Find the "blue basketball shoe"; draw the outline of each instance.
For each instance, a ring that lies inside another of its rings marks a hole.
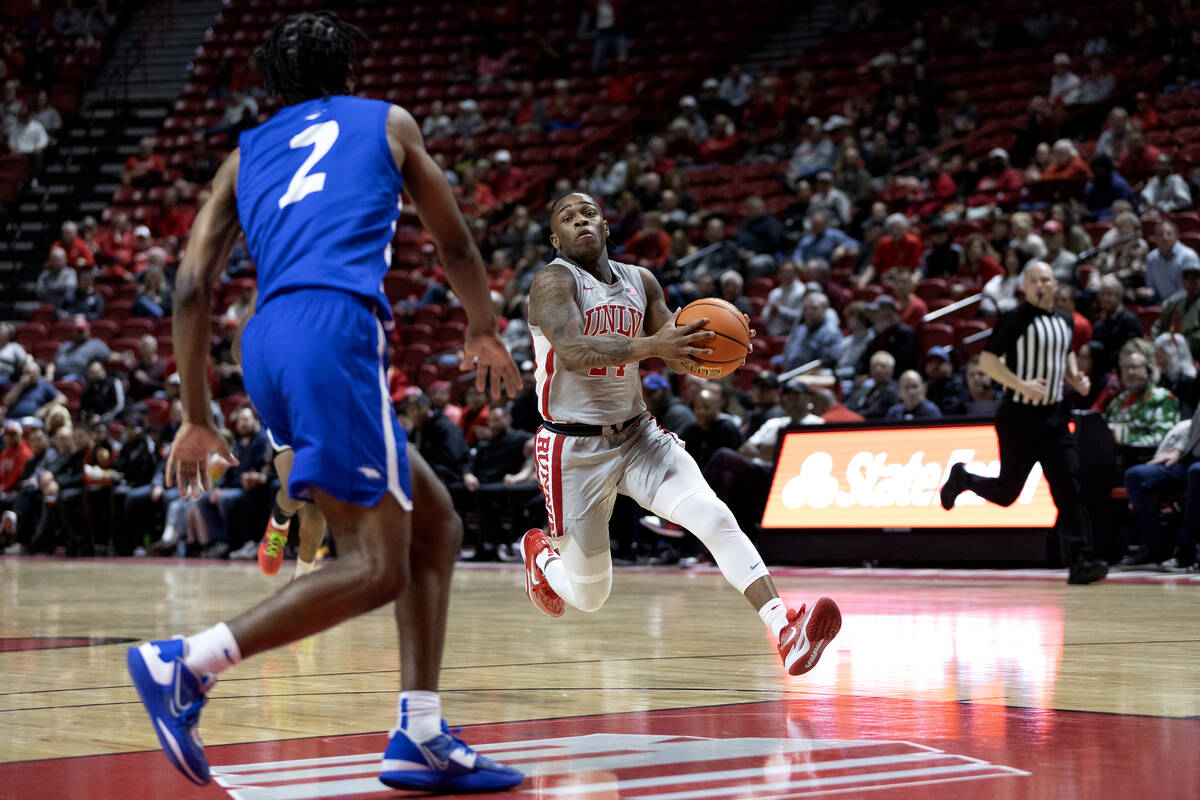
[[[203,749],[203,744],[196,730],[200,712],[206,701],[205,693],[215,682],[215,677],[198,678],[183,662],[185,642],[181,636],[170,640],[152,641],[127,650],[127,665],[135,686],[166,754],[175,767],[195,784],[204,785],[210,782],[209,764]]]
[[[522,772],[479,755],[470,747],[452,734],[443,719],[441,734],[423,743],[414,742],[403,729],[392,729],[388,746],[383,757],[380,780],[391,788],[444,792],[489,792],[506,790],[519,784],[525,778]]]

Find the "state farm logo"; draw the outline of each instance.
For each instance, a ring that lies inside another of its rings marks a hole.
[[[916,450],[905,460],[890,461],[888,452],[857,451],[851,455],[844,470],[840,474],[833,455],[825,450],[813,452],[804,459],[797,474],[784,484],[780,500],[785,507],[793,510],[802,508],[823,509],[835,506],[839,508],[928,507],[939,504],[939,489],[949,476],[950,467],[957,462],[965,462],[969,471],[982,476],[999,475],[1000,461],[976,461],[976,450],[966,448],[951,450],[947,459],[927,459],[925,450]],[[1041,466],[1036,464],[1016,502],[1018,506],[1032,503],[1042,476]],[[981,505],[985,502],[973,493],[965,492],[959,496],[956,506]]]

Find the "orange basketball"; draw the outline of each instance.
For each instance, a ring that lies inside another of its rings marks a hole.
[[[684,367],[701,378],[719,378],[728,375],[743,365],[750,351],[750,331],[742,312],[724,299],[706,298],[691,303],[682,310],[677,319],[677,325],[682,326],[702,318],[709,319],[704,329],[713,332],[714,336],[700,343],[713,352],[702,356],[690,357],[691,367],[685,362]]]

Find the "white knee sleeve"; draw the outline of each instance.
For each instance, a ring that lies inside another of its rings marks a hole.
[[[651,509],[657,515],[682,526],[696,535],[711,553],[726,580],[740,593],[744,593],[747,588],[757,580],[769,574],[764,562],[747,536],[739,527],[732,513],[705,482],[697,469],[695,476],[684,473],[670,474],[655,494]]]
[[[560,547],[559,557],[550,559],[543,570],[547,581],[554,590],[569,605],[584,612],[595,612],[601,608],[610,594],[612,582],[612,571],[611,558],[608,551],[593,555],[585,555],[574,537],[566,536]]]

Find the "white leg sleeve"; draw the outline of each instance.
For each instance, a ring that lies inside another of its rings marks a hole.
[[[731,511],[716,495],[705,481],[694,461],[685,454],[676,463],[656,492],[648,507],[654,514],[680,525],[695,534],[711,553],[727,581],[740,593],[744,593],[749,586],[769,573],[756,549],[744,532],[740,529]]]
[[[607,530],[608,518],[606,514],[600,518],[588,520],[592,525],[603,525],[602,535],[587,536],[579,527],[557,542],[558,554],[550,556],[542,568],[550,587],[569,605],[584,612],[593,612],[600,609],[609,596],[612,583],[612,569]],[[582,545],[590,541],[604,546],[593,547],[597,552],[588,554]]]

